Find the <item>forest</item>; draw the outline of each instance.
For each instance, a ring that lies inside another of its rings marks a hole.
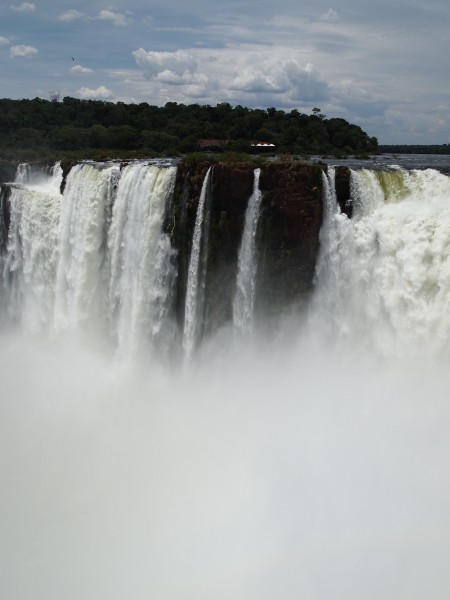
[[[61,100],[56,97],[49,100],[39,98],[17,100],[0,98],[0,158],[8,160],[35,160],[64,158],[93,158],[177,156],[199,151],[201,139],[213,139],[225,141],[227,151],[250,152],[252,143],[262,142],[274,144],[276,152],[304,156],[320,153],[341,156],[352,154],[366,155],[377,151],[379,143],[375,137],[369,137],[360,127],[340,118],[327,118],[319,108],[314,108],[311,115],[304,114],[295,109],[288,112],[272,107],[265,109],[254,109],[222,103],[215,106],[194,104],[186,105],[168,101],[163,108],[146,103],[130,104],[65,97]]]

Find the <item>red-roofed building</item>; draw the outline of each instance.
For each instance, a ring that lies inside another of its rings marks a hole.
[[[199,146],[202,151],[220,151],[224,149],[230,142],[230,140],[210,139],[200,139],[199,142]]]

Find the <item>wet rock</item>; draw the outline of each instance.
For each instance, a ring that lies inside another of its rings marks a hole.
[[[262,194],[261,214],[257,232],[258,269],[256,311],[275,312],[290,304],[303,302],[311,290],[319,244],[319,233],[322,220],[322,171],[326,166],[293,161],[264,163],[248,162],[230,164],[216,163],[213,167],[208,266],[206,286],[207,307],[205,316],[207,328],[212,323],[216,326],[231,319],[237,269],[238,254],[242,236],[248,200],[253,190],[253,174],[255,168],[261,168],[260,187]],[[179,270],[179,312],[183,311],[185,286],[190,253],[190,246],[195,223],[196,211],[205,174],[211,164],[206,161],[190,167],[181,163],[178,170],[174,206],[179,218],[174,230],[173,242],[178,250]]]
[[[18,162],[14,161],[4,160],[0,160],[0,183],[11,182],[14,180],[16,171],[17,170]]]

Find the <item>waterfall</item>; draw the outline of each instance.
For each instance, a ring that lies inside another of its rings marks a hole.
[[[62,174],[59,163],[45,174],[33,175],[33,169],[25,165],[19,166],[16,184],[2,190],[0,234],[6,229],[3,217],[5,202],[10,206],[10,222],[7,238],[3,237],[1,258],[2,262],[1,311],[11,321],[22,324],[24,330],[33,332],[51,329],[88,332],[110,337],[123,355],[140,348],[157,346],[161,352],[167,353],[174,340],[173,294],[176,271],[174,260],[175,254],[168,235],[163,231],[165,214],[174,189],[176,167],[138,162],[124,167],[111,163],[81,163],[72,168],[67,178],[63,197],[59,192]]]
[[[7,305],[9,314],[18,317],[23,312],[24,321],[28,321],[32,329],[39,328],[38,323],[48,323],[53,305],[52,293],[57,254],[55,250],[61,201],[60,189],[62,178],[62,171],[59,161],[53,167],[23,163],[18,166],[14,183],[2,186],[0,200],[0,254],[3,296],[0,302]],[[32,305],[41,316],[33,315]]]
[[[323,198],[323,222],[319,237],[320,249],[316,264],[315,279],[315,292],[312,302],[311,320],[310,327],[317,339],[322,340],[336,335],[336,331],[343,325],[336,315],[337,307],[346,302],[342,294],[344,283],[348,275],[347,264],[349,240],[349,231],[351,227],[351,221],[341,210],[337,200],[335,186],[335,169],[330,167],[327,174],[322,173]]]
[[[205,175],[196,214],[185,291],[177,288],[177,252],[164,226],[174,193],[176,170],[174,166],[138,161],[122,166],[115,162],[77,164],[68,174],[63,196],[60,192],[62,173],[59,163],[53,169],[20,165],[16,182],[2,187],[0,213],[1,295],[0,320],[18,324],[26,331],[59,331],[84,332],[108,339],[121,354],[130,355],[144,348],[162,357],[174,349],[180,335],[185,356],[190,357],[205,331],[205,301],[210,221],[211,167]],[[426,346],[430,354],[450,353],[450,317],[446,308],[450,297],[448,248],[450,244],[449,178],[433,170],[407,171],[397,167],[383,171],[364,169],[351,171],[350,189],[354,216],[350,219],[340,211],[335,192],[335,170],[331,168],[323,176],[324,214],[315,274],[315,289],[308,316],[309,329],[313,338],[354,348],[361,346],[383,356],[410,356]],[[261,200],[259,185],[260,169],[254,169],[253,192],[248,200],[239,250],[233,313],[233,329],[249,335],[253,326],[257,264],[256,234]],[[178,315],[180,300],[184,298],[184,322],[178,332]]]
[[[243,321],[250,332],[257,261],[258,174],[255,170],[253,194],[247,188],[254,166],[216,167],[211,198],[211,169],[204,177],[199,205],[195,211],[196,175],[176,180],[175,166],[148,161],[83,163],[71,169],[62,195],[59,172],[2,186],[0,198],[0,511],[0,599],[94,600],[197,599],[269,600],[273,598],[443,600],[450,590],[450,491],[447,460],[450,453],[450,181],[434,171],[351,171],[352,219],[340,211],[342,172],[331,167],[319,182],[320,171],[301,164],[295,179],[296,162],[260,165],[270,192],[265,233],[277,251],[266,281],[252,332],[258,344],[234,333]],[[263,307],[270,303],[270,272],[282,286],[302,276],[304,254],[315,251],[321,210],[316,192],[323,187],[323,220],[311,302],[276,319],[272,306],[266,324]],[[202,333],[202,318],[222,290],[226,311]],[[232,294],[241,294],[241,317],[229,315]],[[202,341],[194,360],[179,361],[179,344],[190,359]],[[289,254],[292,236],[300,249]],[[186,206],[180,200],[184,182]],[[293,269],[282,270],[285,259]]]
[[[61,215],[59,238],[59,260],[56,284],[55,317],[56,327],[75,331],[79,328],[88,328],[98,326],[104,315],[103,299],[104,295],[102,269],[104,258],[107,213],[109,181],[118,167],[112,166],[102,169],[90,164],[79,164],[70,171],[67,179]]]
[[[38,186],[40,187],[47,186],[56,190],[60,185],[62,178],[62,172],[60,162],[56,162],[53,166],[38,164],[20,163],[17,168],[14,182],[19,185]]]
[[[185,310],[183,340],[183,348],[187,359],[191,356],[199,337],[199,332],[204,309],[206,278],[208,243],[207,235],[209,228],[209,205],[210,182],[212,167],[210,167],[205,176],[198,205],[193,235],[186,290]]]
[[[341,215],[334,201],[330,203],[332,210],[326,217],[321,237],[323,247],[317,270],[317,291],[314,323],[325,323],[330,334],[342,343],[355,347],[363,345],[384,356],[404,357],[420,353],[425,347],[430,354],[450,353],[450,316],[448,310],[450,298],[450,258],[448,250],[450,246],[450,179],[434,170],[416,171],[405,171],[401,169],[385,172],[363,170],[351,172],[351,185],[354,207],[353,220]]]
[[[6,257],[8,234],[9,225],[8,200],[10,193],[10,188],[2,185],[0,188],[0,326],[3,326],[6,319],[8,306],[6,299],[8,286],[7,286],[9,277],[7,271],[5,263]]]
[[[8,200],[10,192],[10,188],[6,186],[0,186],[0,264],[5,252],[7,242],[9,225],[7,219],[8,221]],[[2,272],[2,268],[0,272]]]
[[[27,163],[20,163],[17,168],[15,178],[15,182],[21,184],[25,184],[29,182],[31,169],[31,165]]]
[[[48,327],[52,321],[53,315],[59,222],[61,206],[61,195],[50,187],[39,191],[13,186],[10,191],[9,200],[11,209],[9,231],[3,272],[6,310],[13,321],[20,321],[26,330],[39,331]]]
[[[148,343],[153,346],[157,340],[170,345],[171,325],[171,296],[176,275],[172,259],[174,255],[169,236],[163,230],[164,217],[167,204],[173,192],[176,172],[176,167],[163,168],[153,165],[138,164],[127,166],[124,170],[118,186],[117,195],[113,208],[111,224],[108,236],[108,255],[109,271],[108,296],[109,318],[115,329],[119,347],[127,353]]]
[[[248,334],[252,331],[255,296],[257,267],[257,259],[256,236],[260,213],[260,209],[262,194],[259,188],[259,182],[261,170],[260,168],[254,170],[254,179],[253,192],[249,199],[245,217],[243,234],[238,256],[238,267],[236,283],[236,290],[233,305],[233,323],[235,328],[242,334]]]

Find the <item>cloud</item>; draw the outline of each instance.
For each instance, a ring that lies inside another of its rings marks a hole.
[[[10,9],[17,12],[34,12],[36,9],[36,4],[32,3],[25,2],[17,6],[15,5],[10,5]]]
[[[94,72],[93,69],[85,67],[84,67],[81,65],[75,65],[70,69],[72,73],[77,74],[90,74]]]
[[[125,15],[121,13],[115,12],[108,10],[101,10],[95,20],[103,20],[110,21],[116,26],[126,26],[130,24],[131,20]]]
[[[160,82],[164,84],[173,85],[202,85],[208,83],[208,77],[202,74],[193,73],[186,71],[180,75],[170,70],[164,70],[156,75],[156,79]]]
[[[180,75],[170,70],[164,70],[157,74],[156,77],[157,80],[162,83],[172,85],[182,85],[187,83],[186,75],[190,78],[189,74],[185,74]]]
[[[72,22],[80,19],[85,16],[84,15],[84,14],[75,9],[71,9],[61,14],[56,18],[60,21],[67,22]]]
[[[184,93],[187,98],[197,98],[195,99],[205,98],[211,95],[217,88],[217,82],[213,80],[208,80],[204,85],[195,83],[195,84],[188,85],[183,89]]]
[[[20,58],[25,57],[25,58],[34,56],[38,54],[38,50],[32,46],[22,45],[15,45],[10,48],[10,58]]]
[[[282,68],[275,68],[265,71],[262,69],[255,69],[251,66],[239,70],[239,74],[232,80],[229,86],[231,89],[245,92],[256,93],[254,94],[271,92],[277,94],[287,91],[288,87],[288,79]]]
[[[75,9],[71,9],[62,13],[57,17],[59,21],[67,22],[71,22],[85,18],[85,19],[93,21],[97,20],[110,21],[114,25],[124,27],[130,25],[131,21],[130,17],[124,14],[105,9],[100,11],[96,17],[91,17]]]
[[[309,63],[303,68],[295,61],[291,60],[286,63],[285,69],[293,86],[290,95],[292,99],[307,102],[315,102],[327,100],[330,96],[329,85],[318,70],[313,64]]]
[[[295,58],[281,61],[268,60],[258,67],[258,56],[253,56],[245,68],[240,65],[239,71],[229,85],[230,89],[255,94],[288,94],[292,100],[299,100],[307,102],[322,100],[329,97],[328,85],[314,65],[309,63],[303,68]]]
[[[197,68],[196,60],[193,56],[182,50],[178,50],[175,52],[159,52],[151,51],[147,52],[142,47],[137,50],[132,52],[137,64],[143,69],[146,77],[150,78],[164,72],[168,72],[182,77],[185,73],[193,73]]]
[[[375,117],[384,114],[389,106],[389,102],[383,97],[382,93],[372,91],[365,86],[356,83],[350,79],[346,79],[334,84],[333,87],[333,99],[341,114],[349,113],[349,119],[354,120],[358,117],[366,118],[370,116]]]
[[[274,57],[272,51],[255,45],[243,52],[241,44],[223,49],[199,48],[172,52],[157,52],[145,51],[142,47],[132,53],[137,63],[149,83],[145,84],[133,79],[133,87],[135,94],[152,98],[155,103],[163,104],[170,100],[181,102],[189,102],[192,97],[209,104],[223,101],[255,107],[274,106],[286,108],[297,107],[302,104],[306,107],[312,104],[325,104],[331,97],[330,83],[318,68],[310,62],[301,63],[299,58],[285,49],[280,49]],[[129,88],[124,94],[130,94]]]
[[[85,87],[80,88],[77,92],[81,98],[86,99],[105,99],[113,97],[113,92],[104,86],[101,86],[96,89],[93,89]]]
[[[1,36],[0,37],[0,46],[4,45],[8,45],[10,44],[10,40],[8,38]]]
[[[333,23],[337,22],[339,20],[338,15],[333,9],[329,9],[327,12],[320,15],[319,20],[324,22]]]

